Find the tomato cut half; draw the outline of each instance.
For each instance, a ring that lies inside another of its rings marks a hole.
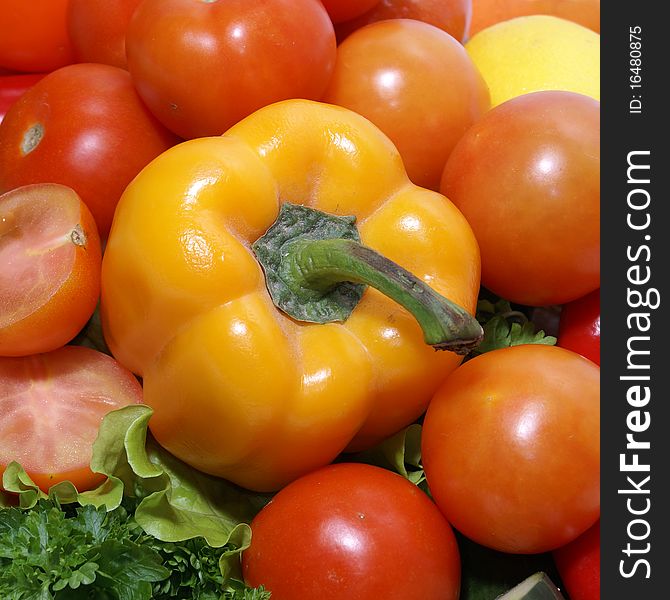
[[[65,346],[52,352],[24,357],[0,357],[0,475],[11,461],[17,461],[40,488],[46,492],[53,484],[69,480],[81,491],[90,489],[103,480],[104,476],[92,472],[89,467],[93,446],[102,418],[110,411],[142,401],[142,388],[135,376],[112,357],[87,347]]]
[[[66,344],[80,331],[94,311],[100,294],[101,246],[95,222],[87,207],[73,190],[65,186],[54,184],[36,184],[18,188],[0,196],[0,319],[0,356],[20,356],[53,350]]]

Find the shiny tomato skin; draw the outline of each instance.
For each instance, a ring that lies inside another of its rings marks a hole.
[[[449,376],[430,404],[424,420],[422,443],[422,457],[428,483],[434,500],[453,527],[475,542],[502,552],[528,554],[550,551],[575,539],[598,519],[600,508],[600,488],[599,367],[577,354],[558,347],[542,345],[520,345],[486,353],[469,360]]]
[[[392,19],[370,24],[352,33],[338,48],[336,65],[323,101],[350,108],[372,121],[394,142],[400,153],[410,178],[417,185],[435,190],[439,188],[442,172],[449,155],[466,130],[490,108],[488,87],[460,42],[437,27],[410,19]]]
[[[131,17],[141,0],[116,0],[112,2],[105,0],[70,0],[67,13],[67,28],[77,62],[91,62],[111,65],[122,68],[126,68],[127,64],[125,48],[125,36]]]
[[[12,75],[0,75],[0,122],[2,121],[10,106],[45,75],[41,74],[14,74]]]
[[[67,32],[66,21],[66,11],[69,0],[3,0],[0,12],[0,66],[19,72],[48,72],[72,63],[74,56]]]
[[[0,125],[0,192],[33,183],[59,183],[73,188],[92,212],[103,240],[108,234],[116,204],[126,186],[147,163],[179,140],[154,118],[137,95],[127,71],[107,65],[84,63],[61,68],[47,75],[20,98],[11,108]]]
[[[570,600],[600,600],[600,520],[576,539],[553,552],[553,558],[561,578],[563,586],[568,593]]]
[[[412,597],[427,600],[458,600],[460,584],[460,560],[456,539],[450,526],[424,492],[395,473],[365,464],[340,463],[322,468],[298,479],[282,489],[252,521],[252,540],[250,548],[244,552],[242,561],[244,580],[252,586],[264,585],[272,594],[273,600],[341,600],[405,600]]]
[[[329,15],[333,23],[338,23],[350,20],[361,15],[369,10],[377,4],[380,0],[321,0]]]
[[[445,31],[460,41],[464,41],[470,21],[472,10],[472,0],[380,0],[372,9],[358,17],[336,25],[336,34],[339,43],[354,31],[368,24],[382,20],[402,18],[418,20],[435,26]]]
[[[564,305],[561,310],[557,344],[562,347],[576,352],[600,365],[600,289]]]
[[[0,356],[22,356],[54,350],[68,343],[82,328],[94,312],[100,295],[101,279],[101,246],[95,222],[89,210],[72,189],[56,184],[33,184],[15,189],[0,196],[0,264],[4,265],[0,273]]]
[[[79,491],[90,489],[102,481],[105,477],[92,472],[89,466],[94,442],[103,416],[109,412],[123,406],[142,402],[142,387],[134,376],[110,356],[86,347],[65,346],[52,352],[16,358],[0,358],[0,405],[3,418],[0,424],[0,475],[11,461],[19,462],[36,484],[45,492],[53,485],[62,481],[71,481]]]
[[[220,135],[237,122],[265,105],[290,98],[320,99],[329,79],[335,60],[336,42],[332,23],[320,0],[267,0],[263,2],[240,0],[197,2],[190,0],[144,0],[133,15],[126,37],[128,67],[138,92],[150,109],[165,126],[184,138]]]
[[[580,94],[562,91],[543,91],[520,96],[493,108],[468,130],[450,154],[443,173],[440,191],[459,207],[472,227],[480,247],[482,258],[482,285],[498,295],[516,303],[532,306],[564,304],[600,287],[600,105],[598,101]]]

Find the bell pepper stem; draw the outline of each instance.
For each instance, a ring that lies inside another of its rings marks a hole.
[[[446,350],[463,355],[478,345],[483,336],[482,328],[476,319],[463,308],[439,294],[410,272],[370,248],[350,239],[310,239],[300,238],[286,244],[283,249],[282,271],[287,275],[293,289],[299,287],[314,291],[326,292],[342,282],[347,282],[371,286],[401,305],[414,316],[422,329],[426,343],[438,350]]]

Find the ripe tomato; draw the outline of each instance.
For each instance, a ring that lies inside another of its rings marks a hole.
[[[2,121],[10,106],[26,91],[41,79],[45,75],[41,74],[18,74],[16,75],[0,75],[0,122]]]
[[[66,11],[69,0],[3,0],[0,16],[0,66],[20,72],[48,72],[73,62],[74,58],[66,27]]]
[[[338,23],[352,19],[361,15],[377,4],[381,0],[321,0],[329,15],[333,23]]]
[[[144,0],[133,16],[126,37],[128,67],[138,92],[151,110],[169,129],[186,138],[221,134],[238,121],[259,108],[276,101],[292,98],[319,99],[328,83],[335,60],[336,45],[333,27],[327,12],[319,0],[267,0],[261,3],[244,0],[229,0],[225,2],[194,2],[190,0]]]
[[[553,557],[565,588],[569,594],[570,600],[600,600],[600,521],[599,521],[576,539],[553,552]]]
[[[341,600],[406,600],[411,597],[426,600],[458,600],[460,584],[460,558],[453,531],[437,508],[421,490],[397,474],[370,465],[341,463],[320,469],[293,482],[281,490],[252,521],[252,542],[242,559],[244,579],[252,586],[264,585],[271,593],[273,600]]]
[[[105,0],[70,0],[67,12],[67,28],[77,62],[90,62],[106,64],[126,69],[125,35],[131,18],[141,0],[116,0],[112,2]]]
[[[56,184],[36,184],[18,188],[0,196],[0,279],[0,356],[18,356],[54,350],[69,342],[83,327],[94,311],[100,294],[101,248],[96,226],[91,213],[72,189]]]
[[[80,491],[92,488],[103,479],[101,475],[93,473],[89,467],[94,442],[103,416],[112,410],[142,401],[142,389],[136,378],[110,356],[86,347],[66,346],[49,353],[13,358],[0,358],[0,440],[0,475],[11,461],[18,461],[37,485],[46,492],[50,486],[69,479]]]
[[[470,224],[480,245],[482,260],[482,285],[502,297],[520,304],[538,306],[567,303],[598,288],[600,283],[600,105],[598,101],[576,93],[560,91],[545,91],[519,96],[490,110],[462,137],[446,163],[440,191],[456,204]]]
[[[461,42],[465,38],[472,11],[471,0],[381,0],[369,11],[358,17],[337,25],[336,32],[338,41],[342,41],[351,33],[367,24],[383,20],[401,18],[418,20],[431,24],[445,31]]]
[[[391,138],[401,154],[410,179],[419,186],[437,189],[448,156],[467,129],[488,110],[490,105],[488,88],[462,45],[447,33],[429,24],[409,19],[394,19],[371,24],[353,33],[339,46],[334,72],[323,100],[349,108],[368,118]]]
[[[435,501],[451,524],[467,537],[482,545],[507,553],[537,553],[551,550],[570,542],[594,523],[599,518],[600,502],[599,367],[575,353],[558,347],[541,345],[521,345],[485,353],[465,363],[449,376],[430,404],[424,420],[422,454],[426,477]]]
[[[522,16],[541,14],[554,16],[573,21],[591,29],[597,33],[600,33],[600,0],[472,0],[472,18],[469,31],[470,37],[483,29],[500,22]]]
[[[561,311],[558,336],[558,345],[576,352],[600,365],[600,290],[598,289],[583,297],[564,305]]]
[[[126,186],[148,162],[179,140],[159,123],[144,106],[134,89],[128,72],[112,66],[95,64],[74,64],[50,73],[29,90],[11,107],[0,126],[0,193],[30,183],[54,182],[71,187],[79,194],[94,216],[102,239],[106,238],[118,200]]]

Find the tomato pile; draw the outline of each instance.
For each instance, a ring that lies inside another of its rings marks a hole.
[[[132,545],[138,564],[136,598],[199,598],[492,600],[522,581],[509,573],[492,586],[485,561],[474,576],[467,548],[478,547],[499,557],[543,557],[533,588],[567,600],[599,599],[600,106],[593,60],[572,80],[552,50],[571,40],[587,62],[599,53],[599,1],[391,0],[39,0],[7,0],[0,16],[0,490],[0,539],[20,522],[12,507],[84,521],[88,504],[133,523],[113,543]],[[31,567],[51,599],[81,586],[109,585],[91,571],[84,549],[80,574],[51,575],[35,562]],[[174,583],[164,545],[190,541],[192,575]],[[543,45],[525,64],[490,65],[526,43]],[[0,594],[18,585],[7,568],[0,577]]]

